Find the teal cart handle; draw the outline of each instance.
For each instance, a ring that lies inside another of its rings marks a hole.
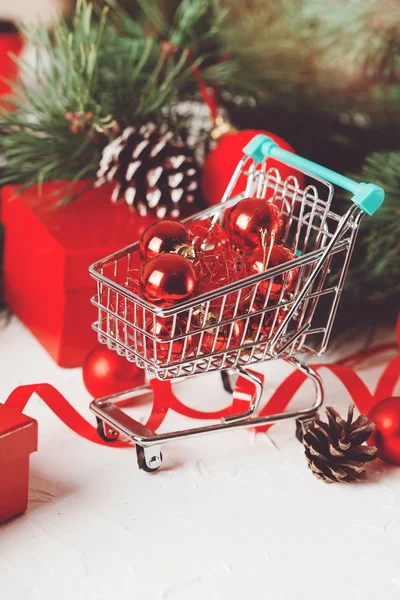
[[[314,162],[282,149],[270,138],[262,134],[258,134],[243,148],[243,152],[257,162],[261,162],[268,156],[286,163],[292,166],[306,171],[352,193],[353,195],[352,201],[366,213],[371,216],[383,203],[385,194],[383,188],[371,183],[362,183],[356,182],[336,172],[317,164]]]

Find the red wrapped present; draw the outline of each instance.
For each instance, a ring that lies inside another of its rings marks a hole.
[[[5,299],[9,307],[31,331],[60,366],[67,367],[79,367],[97,340],[90,324],[96,320],[97,311],[89,300],[96,293],[96,285],[87,272],[90,264],[137,240],[143,231],[154,219],[150,217],[142,217],[130,211],[125,202],[114,204],[110,201],[110,190],[106,185],[96,190],[88,185],[88,181],[79,181],[74,188],[74,193],[84,190],[77,200],[68,204],[60,205],[60,201],[65,193],[67,182],[52,182],[43,184],[41,194],[36,185],[18,194],[18,186],[7,186],[3,187],[2,218],[5,229],[4,268]]]
[[[37,450],[37,443],[38,433],[36,421],[0,403],[0,523],[26,511],[28,499],[29,465],[29,458],[31,453]]]
[[[5,21],[0,21],[0,96],[8,95],[11,91],[9,83],[10,82],[16,79],[18,72],[18,66],[13,56],[17,56],[21,53],[23,46],[23,40],[21,36],[17,31],[15,27],[12,23]]]

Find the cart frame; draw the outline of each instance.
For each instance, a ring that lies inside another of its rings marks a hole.
[[[280,148],[268,136],[258,135],[243,149],[244,156],[237,166],[220,204],[196,215],[194,219],[212,218],[212,224],[222,219],[224,212],[244,197],[256,196],[279,204],[287,222],[287,240],[295,249],[297,258],[285,264],[168,308],[162,309],[145,301],[119,284],[117,276],[124,269],[129,272],[138,244],[134,244],[92,265],[89,273],[98,281],[98,295],[92,300],[99,310],[98,320],[93,326],[102,342],[159,379],[176,381],[216,370],[221,371],[225,389],[232,392],[231,375],[240,375],[253,385],[253,394],[247,410],[213,424],[164,433],[155,433],[132,418],[115,404],[148,392],[151,387],[147,384],[120,394],[94,400],[90,406],[97,418],[99,435],[110,443],[121,435],[135,442],[139,468],[149,472],[157,470],[162,464],[161,444],[234,428],[263,426],[285,419],[296,419],[297,434],[300,438],[308,421],[315,418],[324,396],[321,378],[308,364],[298,358],[298,354],[321,355],[326,349],[346,276],[359,225],[365,213],[372,215],[384,201],[384,191],[374,184],[357,182]],[[280,358],[305,374],[314,386],[314,402],[309,407],[261,417],[256,415],[263,389],[262,379],[247,369],[248,365]],[[216,324],[212,326],[216,336],[223,327],[228,335],[227,347],[217,350],[214,345],[211,352],[202,352],[203,335],[211,330],[206,318],[212,310],[217,312]],[[334,193],[334,185],[352,193],[352,204],[342,216],[330,209]],[[324,297],[329,303],[325,326],[312,327],[317,303]],[[171,335],[167,340],[147,331],[147,323],[156,323],[158,319],[171,325]],[[244,332],[239,344],[233,349],[230,345],[234,321],[243,320]],[[334,285],[326,285],[327,272],[337,256],[341,265]],[[299,281],[295,291],[289,294],[285,288],[290,269],[298,269]],[[261,282],[268,286],[264,305],[255,310],[255,302]],[[279,165],[294,167],[300,175],[281,178]],[[271,302],[272,284],[279,279],[282,285],[280,296]],[[231,196],[242,175],[247,178],[244,192]],[[182,351],[178,357],[172,352],[173,344],[181,340]],[[243,314],[240,308],[245,292],[250,299],[246,310]],[[186,329],[178,331],[179,315],[185,315]],[[306,344],[310,336],[321,338],[320,343],[312,346]],[[313,184],[301,186],[299,182],[303,177],[312,178]],[[200,322],[197,316],[199,305],[204,319]],[[270,324],[267,337],[264,330],[266,321]],[[269,159],[274,160],[274,166],[269,167]],[[198,327],[193,335],[195,318]]]

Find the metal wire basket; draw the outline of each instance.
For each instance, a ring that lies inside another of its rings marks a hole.
[[[249,410],[215,426],[213,431],[235,424],[255,426],[271,422],[271,417],[264,417],[259,424],[254,416],[263,388],[245,368],[249,365],[272,359],[283,358],[305,372],[314,382],[317,392],[313,407],[285,415],[302,420],[313,417],[322,400],[322,388],[318,375],[296,358],[301,352],[311,355],[322,354],[327,346],[360,222],[365,213],[371,214],[383,203],[384,194],[382,189],[372,184],[358,183],[282,149],[264,135],[258,135],[248,144],[220,204],[197,214],[192,220],[211,218],[213,223],[223,221],[225,212],[245,197],[257,197],[273,203],[279,208],[285,223],[284,242],[292,248],[296,258],[286,263],[167,308],[161,308],[147,302],[120,284],[138,267],[138,242],[90,266],[90,273],[97,281],[98,291],[93,303],[98,307],[98,319],[93,325],[101,342],[146,370],[151,377],[166,380],[198,375],[217,370],[227,373],[237,373],[252,380],[255,386],[255,394]],[[146,470],[153,470],[161,464],[160,453],[147,449],[163,442],[162,435],[150,432],[140,435],[133,419],[128,428],[121,428],[118,419],[108,419],[114,398],[97,400],[90,406],[99,419],[100,434],[112,441],[118,432],[130,436],[137,444],[139,465]],[[341,213],[339,208],[346,204],[337,200],[333,184],[353,193],[352,204]],[[205,428],[196,428],[183,432],[173,432],[167,440],[203,433]],[[242,180],[246,183],[241,193],[232,197],[232,192]],[[281,174],[287,165],[296,170],[284,180]],[[297,275],[295,287],[289,284],[294,269]],[[261,293],[265,301],[260,305],[259,300]],[[222,332],[224,343],[219,343]]]

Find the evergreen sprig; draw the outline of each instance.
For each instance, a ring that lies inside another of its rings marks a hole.
[[[399,73],[400,27],[400,5],[396,2],[385,2],[375,0],[368,2],[349,3],[331,2],[328,10],[320,4],[309,0],[305,0],[304,14],[306,18],[315,23],[315,44],[318,54],[316,69],[319,75],[318,83],[329,89],[345,89],[361,97],[373,92],[376,87],[397,85]]]
[[[106,26],[106,11],[98,22],[93,19],[92,5],[79,2],[71,30],[63,19],[56,21],[52,37],[42,24],[34,32],[25,26],[22,31],[25,37],[35,50],[35,70],[30,75],[31,66],[19,60],[22,71],[29,74],[28,81],[24,79],[17,84],[14,95],[9,102],[13,110],[4,112],[0,117],[0,149],[5,161],[1,175],[0,183],[19,182],[25,187],[37,182],[54,179],[76,180],[93,174],[99,159],[99,148],[90,140],[92,131],[103,128],[109,119],[96,98],[99,83],[98,72],[98,57]],[[87,137],[72,133],[66,118],[68,111],[80,115],[93,114]]]
[[[224,0],[224,5],[231,9],[225,34],[228,47],[237,54],[240,63],[247,66],[247,78],[253,73],[254,93],[269,105],[284,105],[295,110],[297,105],[303,108],[302,99],[317,113],[328,111],[333,114],[346,110],[360,110],[372,114],[373,119],[391,117],[398,109],[400,98],[400,7],[398,2],[377,0],[350,2],[303,0],[277,0],[273,2],[254,0],[245,3],[234,0]]]
[[[192,52],[186,44],[197,23],[194,15],[204,16],[204,11],[197,12],[189,1],[181,8],[173,30],[166,32],[182,43],[171,56],[161,51],[159,40],[149,35],[141,25],[117,8],[109,14],[108,8],[102,10],[99,19],[94,13],[92,4],[83,0],[79,0],[72,23],[62,18],[55,23],[51,36],[43,25],[34,30],[24,28],[23,33],[36,52],[35,69],[27,82],[18,82],[10,102],[14,110],[3,113],[0,117],[0,153],[6,158],[0,174],[0,183],[19,182],[25,187],[37,182],[59,179],[74,180],[95,175],[99,161],[101,150],[108,141],[108,134],[118,128],[142,123],[147,120],[159,120],[163,110],[195,87],[192,70],[203,62],[209,50]],[[81,130],[72,127],[68,115],[82,122]],[[20,60],[21,69],[26,72],[31,68]]]
[[[396,299],[400,308],[400,151],[397,152],[376,152],[368,156],[362,169],[355,179],[362,181],[372,181],[382,187],[385,191],[385,201],[377,212],[371,217],[363,219],[355,257],[360,258],[351,270],[348,286],[348,291],[360,299],[366,299],[377,304],[389,297]]]
[[[204,81],[215,86],[221,91],[227,86],[231,92],[239,92],[247,94],[254,89],[254,82],[247,77],[247,70],[241,65],[238,52],[231,52],[224,34],[229,28],[229,18],[232,11],[224,6],[224,0],[181,0],[170,23],[158,8],[156,1],[137,0],[148,23],[151,27],[152,36],[158,42],[168,41],[174,51],[167,58],[167,64],[174,64],[182,54],[186,57],[187,64],[189,68],[189,76],[184,79],[181,86],[177,90],[179,98],[192,97],[198,92],[196,80],[193,76],[193,67],[200,67]],[[112,15],[119,31],[123,34],[123,39],[141,39],[143,31],[137,21],[128,13],[120,9],[115,11]],[[115,6],[114,0],[108,0],[109,4]],[[158,52],[162,46],[157,45]]]

